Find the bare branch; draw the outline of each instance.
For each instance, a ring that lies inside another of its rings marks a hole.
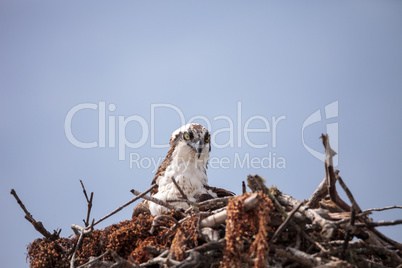
[[[179,211],[179,209],[173,205],[170,204],[162,200],[149,196],[146,195],[140,192],[133,189],[133,190],[130,191],[135,195],[137,195],[138,198],[142,198],[149,201],[153,202],[157,204],[165,207],[171,210]]]
[[[366,226],[370,227],[387,226],[397,225],[402,224],[402,220],[396,220],[392,221],[383,221],[373,222],[357,223],[356,226],[359,227]]]
[[[224,197],[211,199],[198,203],[198,205],[197,205],[199,210],[202,211],[212,210],[226,206],[228,203],[230,198],[232,198],[231,196],[228,196]]]
[[[95,258],[93,258],[89,261],[86,263],[82,265],[81,265],[78,267],[76,268],[83,268],[90,265],[91,264],[95,263],[96,262],[105,256],[110,253],[111,250],[109,248],[108,250],[99,256]]]
[[[294,208],[289,214],[285,220],[279,227],[275,232],[270,241],[269,242],[269,246],[271,247],[273,243],[274,243],[276,239],[280,234],[286,227],[287,225],[294,215],[304,203],[305,202],[300,202],[297,207]]]
[[[342,179],[338,174],[336,174],[336,178],[338,181],[340,185],[341,185],[345,192],[352,204],[352,207],[354,207],[356,211],[354,212],[359,213],[361,212],[360,206],[357,203],[354,197],[351,192]],[[337,171],[336,173],[338,173]]]
[[[87,201],[87,207],[88,205],[87,214],[86,220],[83,220],[86,227],[87,226],[89,225],[89,220],[92,206],[93,198],[94,193],[92,191],[89,199],[86,190],[82,181],[81,179],[80,181],[83,191],[84,195]]]
[[[315,267],[321,264],[322,263],[318,260],[317,260],[312,256],[311,255],[299,250],[298,250],[294,248],[288,247],[284,249],[277,248],[276,251],[275,249],[276,255],[290,259],[298,263],[308,267]]]
[[[58,239],[61,231],[61,229],[58,231],[54,230],[53,234],[52,234],[48,231],[46,229],[40,221],[36,221],[26,208],[25,206],[18,196],[14,189],[11,189],[10,194],[12,194],[21,208],[25,213],[25,218],[33,225],[35,229],[45,237],[49,239],[54,240]]]
[[[317,208],[318,206],[318,202],[328,194],[328,188],[327,179],[326,176],[323,180],[311,196],[309,200],[306,204],[308,206],[312,208]]]
[[[171,179],[174,184],[180,193],[185,202],[189,205],[192,206],[196,205],[196,203],[189,200],[187,196],[181,188],[176,181],[174,177],[171,178]]]
[[[91,225],[87,227],[83,228],[77,225],[74,224],[70,227],[73,229],[80,230],[80,235],[76,245],[75,248],[74,252],[70,260],[70,268],[74,268],[75,267],[74,263],[75,261],[75,257],[79,248],[81,245],[84,235],[85,235],[93,231],[94,221],[95,220],[93,220]]]
[[[153,185],[145,191],[141,193],[137,191],[136,192],[138,193],[137,196],[124,204],[105,216],[98,220],[93,224],[94,226],[98,224],[104,220],[115,214],[124,208],[136,201],[144,196],[154,188],[158,185],[153,184],[155,185]],[[132,190],[130,191],[134,191],[136,190]]]
[[[325,149],[326,159],[325,163],[326,179],[327,182],[328,192],[332,201],[345,211],[351,211],[350,206],[343,201],[339,196],[336,190],[336,185],[335,187],[336,179],[336,175],[334,171],[333,164],[333,158],[336,154],[336,153],[330,146],[328,134],[322,134],[321,136],[323,144]]]
[[[200,228],[207,227],[212,227],[217,226],[225,221],[227,217],[227,211],[225,210],[210,216],[202,220],[200,224]],[[249,210],[255,207],[258,203],[259,202],[257,192],[246,199],[244,202],[245,211]]]
[[[342,254],[341,252],[342,259],[345,259],[346,252],[348,245],[349,241],[353,238],[352,230],[355,224],[355,217],[356,213],[357,205],[353,199],[352,204],[352,208],[349,225],[346,231],[344,243],[342,249]],[[353,198],[353,195],[352,197]],[[354,204],[353,202],[354,201]]]
[[[176,219],[169,215],[159,215],[157,216],[153,219],[152,226],[150,230],[150,234],[153,234],[156,226],[159,226],[158,222],[160,221],[158,220],[164,219],[168,219],[174,222],[176,226],[178,223],[178,221]]]
[[[367,209],[362,212],[362,214],[368,214],[369,212],[376,211],[381,211],[393,209],[402,209],[402,206],[394,205],[395,206],[391,206],[380,208],[375,208]]]

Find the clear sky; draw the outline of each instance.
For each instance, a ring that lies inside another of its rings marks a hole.
[[[338,149],[337,167],[362,209],[402,204],[401,152],[402,112],[402,1],[118,1],[17,1],[5,0],[0,2],[0,170],[2,215],[0,233],[2,238],[0,256],[4,267],[25,267],[26,244],[41,236],[24,218],[24,214],[9,192],[14,188],[30,212],[50,230],[62,228],[62,236],[72,235],[71,224],[81,224],[86,215],[86,204],[79,181],[83,180],[88,192],[94,191],[93,218],[98,219],[132,198],[131,189],[144,190],[148,188],[158,163],[165,157],[170,134],[182,124],[192,119],[210,128],[212,139],[211,163],[208,172],[210,185],[241,193],[241,183],[248,174],[259,174],[281,190],[299,199],[308,199],[326,174],[319,158],[323,151],[319,136],[329,130],[332,144]],[[99,228],[130,218],[133,205],[100,224]],[[401,209],[390,212],[379,212],[373,215],[374,220],[402,219]],[[379,229],[395,240],[402,242],[402,226]]]

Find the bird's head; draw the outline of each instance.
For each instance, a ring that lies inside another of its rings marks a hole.
[[[178,129],[174,131],[171,137],[170,145],[176,147],[178,146],[186,151],[189,150],[195,154],[198,159],[203,155],[203,159],[204,158],[208,159],[211,148],[210,143],[210,135],[208,130],[204,127],[200,125],[195,123],[191,123],[183,126]]]

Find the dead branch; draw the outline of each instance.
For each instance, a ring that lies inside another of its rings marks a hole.
[[[79,226],[73,223],[71,227],[75,232],[79,230],[80,231],[80,235],[76,245],[72,257],[71,255],[70,264],[70,268],[74,268],[75,267],[74,263],[76,258],[76,255],[78,250],[81,245],[84,235],[88,234],[93,231],[94,221],[95,220],[93,220],[91,225],[84,228]]]
[[[319,201],[323,198],[328,194],[328,190],[327,179],[326,176],[314,192],[307,203],[305,204],[309,207],[313,208],[317,208],[318,206]]]
[[[159,215],[157,216],[153,219],[152,226],[150,230],[150,234],[153,234],[155,229],[155,227],[159,226],[158,222],[160,221],[158,220],[164,219],[168,219],[174,222],[176,226],[178,223],[178,221],[176,219],[169,215]]]
[[[233,198],[229,196],[224,197],[216,198],[204,201],[197,204],[199,210],[202,211],[212,210],[226,206],[228,203],[230,198]]]
[[[149,201],[153,202],[161,206],[163,206],[169,209],[169,210],[180,211],[176,206],[169,204],[169,203],[159,199],[149,196],[146,195],[134,189],[130,191],[135,195],[137,195],[138,198],[142,198]]]
[[[245,194],[247,192],[245,183],[246,182],[242,181],[242,194]]]
[[[217,226],[225,221],[227,217],[227,211],[225,210],[210,216],[202,220],[200,224],[200,228],[209,227],[213,227]],[[244,201],[245,211],[249,210],[256,206],[258,203],[258,194],[253,194]]]
[[[361,212],[360,206],[357,203],[353,195],[342,179],[338,174],[340,173],[338,172],[337,171],[335,175],[337,180],[341,186],[344,190],[349,199],[352,204],[352,207],[354,207],[356,211],[354,212],[359,213]]]
[[[178,265],[180,264],[180,262],[173,260],[167,257],[169,255],[170,251],[171,250],[167,250],[163,252],[163,253],[156,257],[151,259],[148,261],[144,263],[140,264],[140,268],[141,267],[151,266],[156,264],[161,266],[164,267],[165,265],[169,267],[169,266]]]
[[[93,264],[97,262],[105,256],[109,254],[111,251],[109,248],[106,252],[97,257],[94,257],[90,258],[90,260],[86,263],[76,268],[79,268],[89,267]]]
[[[352,202],[352,208],[349,225],[346,231],[344,243],[342,249],[342,254],[341,252],[342,259],[345,259],[345,256],[349,241],[353,238],[352,229],[354,228],[355,224],[355,218],[357,206],[356,202]]]
[[[286,247],[285,249],[277,248],[275,250],[276,255],[280,257],[284,257],[285,258],[290,259],[302,265],[309,267],[315,267],[323,263],[316,259],[312,256],[304,252],[291,247]]]
[[[138,193],[137,196],[116,209],[110,213],[106,215],[100,219],[96,221],[93,225],[94,226],[98,224],[104,220],[115,214],[124,208],[133,203],[144,196],[145,195],[149,192],[154,188],[157,186],[155,185],[153,185],[145,191],[141,193],[137,191],[136,192]],[[132,190],[130,191],[134,191],[136,190]]]
[[[190,206],[195,206],[196,204],[196,203],[189,200],[187,196],[181,188],[177,183],[174,177],[171,178],[171,179],[174,184],[180,193],[184,201],[185,202]]]
[[[402,206],[394,205],[395,206],[391,206],[380,208],[373,208],[364,210],[362,213],[357,216],[361,216],[361,214],[368,214],[374,211],[381,211],[393,209],[402,209]]]
[[[335,222],[325,219],[319,214],[317,209],[312,209],[305,205],[302,205],[299,209],[299,211],[303,213],[312,223],[317,225],[320,226],[321,230],[321,234],[327,239],[331,239],[335,234],[337,229],[337,226]],[[281,205],[286,206],[296,207],[299,205],[300,201],[297,200],[292,198],[291,196],[282,193],[276,197],[281,204]]]
[[[26,219],[32,224],[35,229],[45,237],[53,241],[58,239],[61,231],[61,229],[58,231],[54,230],[53,234],[52,234],[48,231],[46,229],[40,221],[36,221],[26,208],[25,206],[18,196],[15,190],[11,188],[10,194],[12,194],[21,208],[25,213],[25,219]]]
[[[212,250],[221,249],[224,247],[226,242],[225,239],[221,239],[218,241],[212,241],[187,251],[185,252],[189,253],[195,251],[202,253]]]
[[[402,224],[402,220],[387,221],[383,220],[382,221],[374,222],[357,223],[356,226],[359,227],[367,226],[368,227],[388,226],[390,226]]]
[[[198,252],[196,251],[194,251],[189,253],[189,257],[186,258],[186,259],[176,266],[174,267],[177,268],[187,268],[198,267],[203,264],[202,259],[202,255]]]
[[[276,239],[280,234],[286,227],[294,215],[299,209],[303,204],[303,202],[300,202],[297,207],[294,208],[289,214],[285,220],[279,227],[275,232],[270,241],[269,242],[269,247],[271,247],[273,243],[274,243]]]
[[[321,137],[325,149],[326,159],[325,164],[326,178],[328,190],[328,192],[332,201],[345,211],[349,211],[351,210],[349,205],[344,202],[339,196],[336,190],[335,184],[336,182],[336,175],[334,171],[333,164],[333,158],[336,154],[336,153],[330,146],[328,135],[329,134],[322,134]]]
[[[92,191],[89,199],[86,190],[82,181],[81,179],[80,181],[83,191],[84,195],[86,199],[88,208],[87,209],[87,215],[86,220],[83,220],[86,227],[87,226],[89,225],[89,220],[92,206],[93,196],[94,193]]]

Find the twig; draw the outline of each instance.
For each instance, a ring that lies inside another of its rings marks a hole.
[[[96,262],[105,256],[110,253],[110,249],[108,249],[108,250],[99,256],[95,258],[95,257],[91,259],[91,260],[86,263],[81,265],[78,267],[76,268],[83,268],[87,266]]]
[[[322,245],[312,238],[303,230],[301,232],[302,236],[306,239],[312,244],[313,244],[319,248],[323,253],[327,253],[329,251],[325,249]]]
[[[115,214],[119,211],[136,201],[144,196],[154,188],[158,186],[155,184],[153,185],[145,191],[141,193],[137,191],[136,192],[138,193],[137,196],[116,209],[95,222],[93,225],[94,226],[106,219]],[[132,190],[130,191],[134,191],[136,190]]]
[[[308,206],[312,208],[317,208],[318,206],[318,202],[327,195],[328,191],[327,180],[326,176],[323,180],[311,196],[309,200],[306,204]]]
[[[344,190],[349,199],[352,204],[352,208],[354,207],[356,211],[354,212],[359,213],[361,212],[360,206],[357,203],[353,195],[342,179],[338,174],[338,172],[336,172],[336,178],[341,186]]]
[[[230,198],[232,198],[231,196],[227,196],[225,197],[215,198],[198,203],[198,209],[201,211],[213,210],[226,206],[228,203]]]
[[[112,266],[110,266],[111,268],[113,267],[117,267],[134,268],[139,266],[133,264],[132,262],[125,259],[121,257],[114,251],[112,251],[111,254],[115,262]],[[128,259],[131,259],[133,262],[133,260],[129,255]]]
[[[25,213],[25,218],[32,224],[35,229],[45,237],[54,241],[58,239],[61,231],[61,229],[58,231],[54,230],[53,234],[52,234],[48,231],[46,229],[40,221],[36,221],[26,208],[25,206],[18,196],[14,189],[11,189],[10,194],[12,194],[21,208]]]
[[[321,227],[322,230],[321,233],[324,238],[329,239],[333,237],[337,229],[337,225],[332,221],[325,219],[319,214],[317,209],[312,209],[305,205],[302,205],[299,210],[314,224],[314,223]],[[300,201],[297,200],[286,194],[281,193],[281,194],[276,197],[279,202],[283,205],[286,206],[290,206],[294,207],[298,205]],[[326,211],[322,209],[321,209],[321,211]]]
[[[87,211],[87,215],[86,220],[83,220],[86,227],[89,225],[89,220],[92,206],[93,198],[94,193],[92,191],[89,199],[86,190],[82,181],[81,179],[80,181],[81,185],[86,199],[88,208]]]
[[[176,219],[169,215],[159,215],[157,216],[153,219],[152,226],[149,232],[152,236],[154,232],[156,226],[159,226],[158,221],[162,219],[168,219],[174,222],[175,222],[175,223],[174,227],[175,226],[179,223],[178,222]]]
[[[174,184],[180,193],[185,202],[189,205],[192,206],[196,205],[196,203],[192,201],[189,200],[187,196],[178,184],[173,176],[172,177],[171,179]]]
[[[167,250],[163,252],[163,253],[156,257],[144,263],[140,264],[140,267],[146,267],[150,266],[154,264],[164,265],[168,266],[169,265],[179,265],[180,263],[180,262],[167,258],[170,252],[170,250]]]
[[[133,189],[131,192],[132,193],[138,197],[153,202],[157,204],[165,207],[171,210],[179,211],[179,209],[173,205],[170,204],[162,200],[149,196],[145,195],[145,194]]]
[[[342,247],[342,250],[341,255],[342,259],[345,259],[347,249],[349,241],[353,238],[352,229],[354,228],[355,222],[355,218],[357,206],[356,202],[352,203],[352,207],[349,225],[346,232],[345,237],[344,243]]]
[[[227,212],[228,211],[224,210],[216,214],[210,216],[202,220],[200,224],[200,228],[207,227],[213,227],[217,226],[225,221],[227,217]],[[244,202],[245,211],[249,210],[255,207],[258,203],[259,202],[257,192],[246,199]]]
[[[82,242],[84,234],[84,232],[81,232],[81,233],[78,240],[73,254],[70,260],[70,268],[74,268],[75,257],[77,253],[78,249]]]
[[[157,256],[161,254],[167,250],[165,249],[152,246],[145,246],[144,248],[148,253],[149,254],[153,256]]]
[[[395,220],[393,221],[384,221],[372,222],[360,223],[356,223],[356,227],[361,227],[366,226],[370,227],[387,226],[397,225],[402,224],[402,220]]]
[[[305,202],[300,202],[297,207],[294,208],[289,214],[285,220],[279,227],[275,232],[270,241],[269,242],[269,247],[271,247],[273,243],[274,243],[277,238],[286,227],[289,222],[293,216],[299,209],[304,203]]]
[[[212,250],[218,249],[222,249],[225,246],[226,240],[223,238],[218,241],[213,241],[206,243],[202,245],[186,251],[186,253],[189,253],[195,251],[202,253]]]
[[[186,202],[186,200],[184,199],[167,199],[166,202],[169,203],[175,203]]]
[[[201,261],[203,261],[202,259],[203,255],[196,251],[192,251],[194,252],[189,253],[189,255],[186,259],[176,266],[174,267],[177,268],[186,268],[199,267],[203,267],[203,265],[206,265]]]
[[[305,266],[310,267],[315,267],[321,264],[321,263],[312,256],[302,251],[301,251],[294,248],[288,247],[284,249],[277,248],[275,251],[277,256],[285,257]]]
[[[321,136],[324,148],[325,148],[326,159],[324,165],[325,163],[326,178],[327,182],[328,192],[332,201],[336,204],[342,209],[349,212],[351,210],[349,205],[344,202],[339,196],[336,190],[336,186],[335,185],[336,181],[336,177],[333,166],[333,159],[332,159],[336,154],[336,152],[330,147],[328,134],[322,134]]]
[[[377,253],[381,253],[380,254],[389,256],[397,263],[401,264],[402,262],[402,258],[394,251],[390,250],[385,247],[380,246],[376,246],[367,244],[366,247],[372,250]]]
[[[362,214],[368,214],[369,212],[376,211],[381,211],[393,209],[402,209],[402,206],[396,205],[392,206],[391,206],[380,208],[375,208],[367,209],[362,212]],[[360,215],[361,214],[357,215],[360,216]]]
[[[87,227],[83,228],[77,225],[73,224],[71,227],[73,230],[77,229],[81,231],[79,238],[75,247],[75,249],[73,255],[71,256],[70,263],[70,268],[74,268],[75,267],[74,263],[75,261],[75,257],[79,248],[81,245],[84,235],[85,235],[93,231],[94,220],[93,220],[91,225]]]

